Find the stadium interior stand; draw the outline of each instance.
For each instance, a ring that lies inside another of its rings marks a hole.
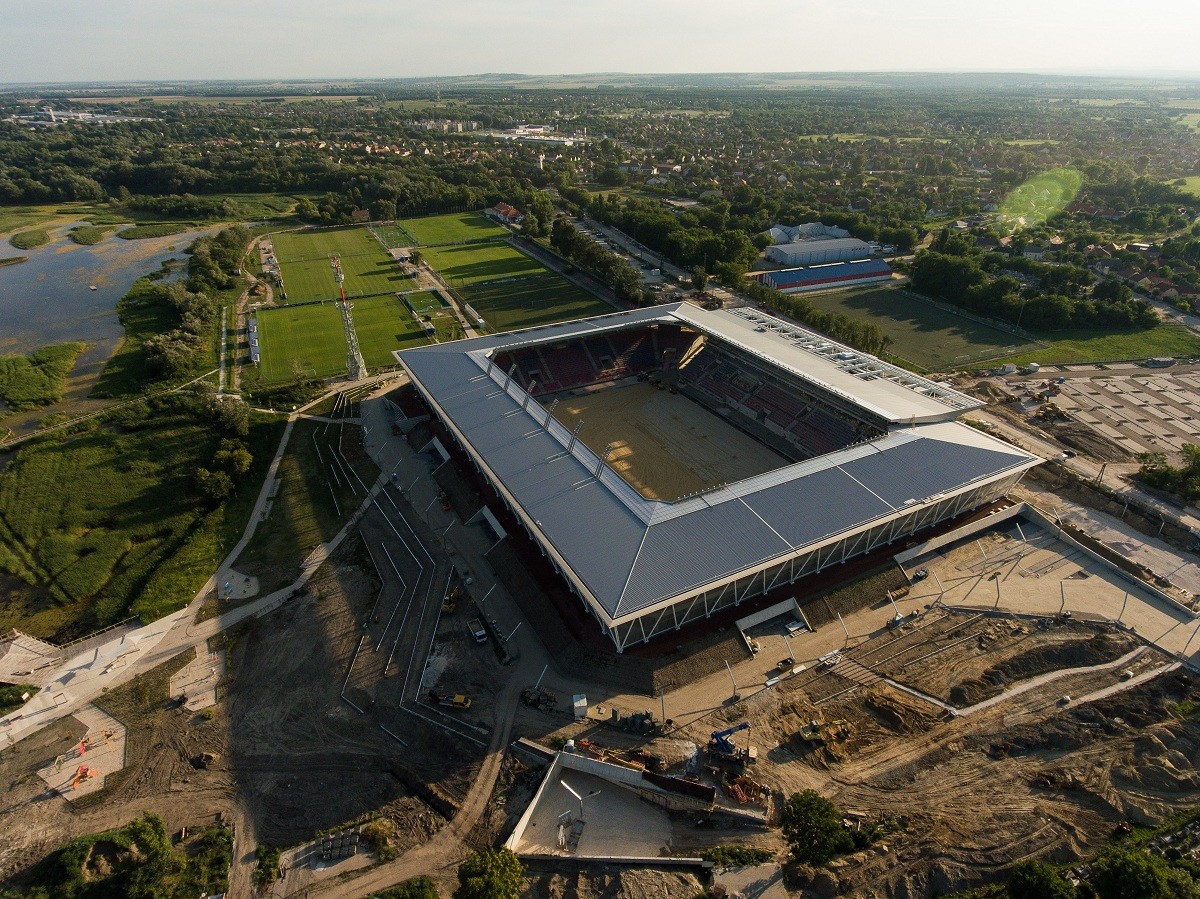
[[[791,457],[808,458],[823,455],[884,434],[887,428],[844,412],[810,386],[785,382],[727,346],[690,329],[676,326],[650,325],[549,344],[498,351],[492,362],[500,369],[513,375],[522,388],[539,397],[634,377],[659,379],[705,406],[740,412],[745,431]]]

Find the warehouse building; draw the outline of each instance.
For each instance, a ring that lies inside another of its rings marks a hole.
[[[828,239],[806,240],[768,247],[765,254],[767,259],[777,264],[785,266],[802,266],[845,261],[868,258],[871,249],[867,243],[856,238],[836,238]]]
[[[753,273],[753,278],[784,293],[792,293],[890,281],[893,271],[886,261],[879,259],[866,259],[848,262],[832,263],[813,267]]]

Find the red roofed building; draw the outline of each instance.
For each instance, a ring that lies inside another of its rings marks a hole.
[[[514,207],[506,203],[500,202],[487,211],[488,213],[497,219],[507,224],[514,225],[519,224],[523,219],[523,215]]]

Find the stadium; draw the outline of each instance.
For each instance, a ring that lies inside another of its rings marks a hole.
[[[765,594],[784,590],[801,579],[1002,498],[1039,459],[955,420],[979,401],[752,308],[711,311],[681,303],[402,351],[399,357],[421,399],[620,651]]]

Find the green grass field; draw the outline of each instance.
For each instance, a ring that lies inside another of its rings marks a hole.
[[[938,308],[908,290],[896,288],[873,288],[869,289],[811,293],[806,295],[816,308],[878,324],[892,340],[889,353],[926,370],[935,371],[959,368],[1002,355],[1035,350],[1036,346],[1012,334]]]
[[[339,256],[342,264],[345,291],[349,297],[371,296],[392,293],[409,283],[393,260],[366,228],[355,226],[345,228],[307,232],[280,232],[271,236],[280,266],[288,302],[299,303],[336,298],[338,294],[330,259],[334,255]]]
[[[426,261],[439,272],[445,281],[455,288],[464,287],[479,283],[526,276],[546,274],[548,270],[538,262],[505,243],[483,243],[434,248],[424,251]]]
[[[369,369],[396,364],[392,351],[425,344],[429,342],[420,326],[396,296],[377,296],[354,301],[352,305],[352,314],[361,353]]]
[[[1200,176],[1191,176],[1184,179],[1179,179],[1185,182],[1180,189],[1200,199]]]
[[[434,246],[503,238],[507,233],[504,228],[478,213],[462,213],[401,220],[398,224],[423,246]]]
[[[996,361],[1002,363],[1023,364],[1034,361],[1044,364],[1057,364],[1111,361],[1140,360],[1155,357],[1184,357],[1200,355],[1200,337],[1183,326],[1173,325],[1160,325],[1149,330],[1117,333],[1094,331],[1074,331],[1064,336],[1047,335],[1048,348],[1023,352]]]
[[[417,239],[400,224],[395,223],[390,225],[374,225],[371,229],[380,241],[388,248],[409,247],[417,244]]]
[[[447,308],[438,294],[431,291],[415,291],[405,294],[405,298],[417,313],[428,314]]]
[[[260,380],[266,385],[287,383],[302,375],[321,378],[345,373],[348,350],[340,311],[333,302],[261,310],[258,315],[261,349]]]
[[[615,312],[614,308],[555,274],[547,273],[541,276],[488,284],[482,284],[462,289],[460,294],[494,331],[505,331]]]

